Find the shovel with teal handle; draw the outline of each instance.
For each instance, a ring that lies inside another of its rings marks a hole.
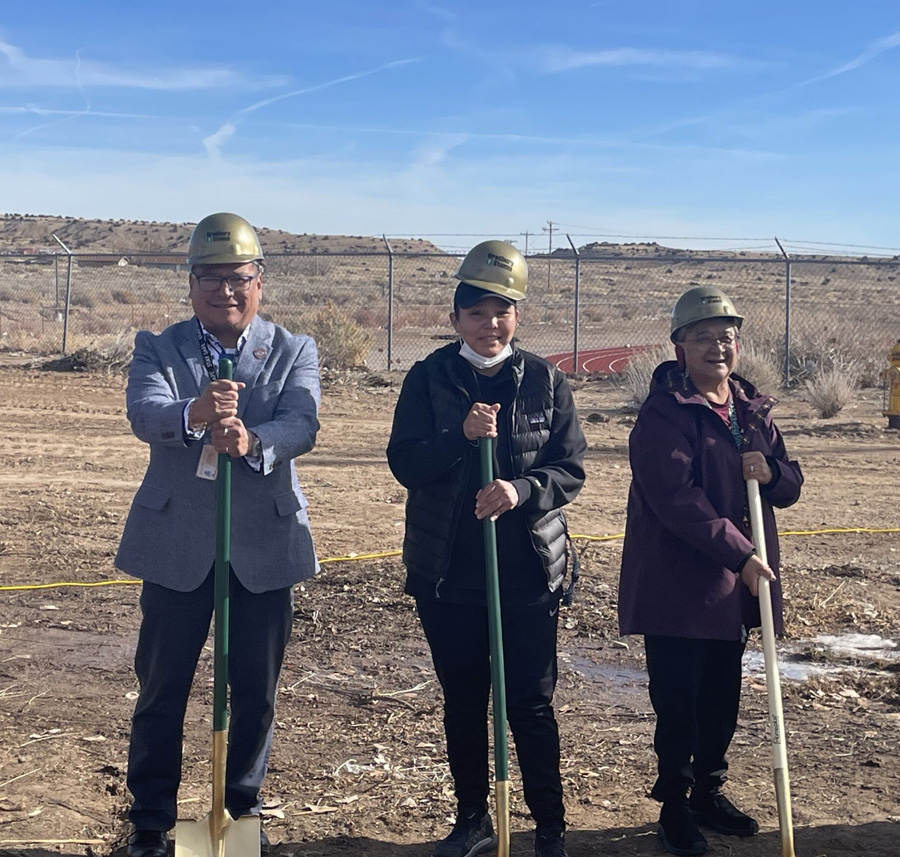
[[[497,857],[508,857],[510,844],[509,815],[509,788],[506,720],[505,670],[504,662],[497,546],[495,522],[486,516],[483,520],[484,545],[490,649],[494,747],[495,793],[498,844]],[[487,436],[479,439],[479,447],[482,489],[493,480],[493,440]]]
[[[227,719],[229,640],[229,596],[232,464],[229,454],[219,454],[216,480],[216,551],[214,573],[214,674],[212,752],[212,809],[204,819],[177,821],[175,831],[175,857],[257,857],[260,853],[260,824],[257,816],[244,816],[235,820],[225,808],[224,800],[227,753]],[[224,356],[218,365],[218,378],[230,380],[233,376],[233,362]]]

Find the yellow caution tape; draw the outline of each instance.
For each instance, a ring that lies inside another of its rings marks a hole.
[[[0,592],[7,591],[38,590],[65,587],[82,588],[121,585],[137,585],[143,582],[138,579],[119,579],[114,580],[78,583],[79,582],[59,582],[40,584],[0,586]],[[873,534],[900,533],[900,528],[827,528],[829,529],[785,531],[780,532],[778,536],[805,536],[839,534]],[[347,562],[394,557],[402,555],[400,549],[390,551],[323,558],[319,560],[320,565],[328,563]],[[573,534],[571,538],[589,541],[609,541],[623,539],[624,533],[599,536],[580,534]]]

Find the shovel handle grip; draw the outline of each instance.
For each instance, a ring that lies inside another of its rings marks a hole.
[[[214,578],[214,678],[213,701],[213,732],[225,732],[227,725],[227,684],[230,628],[229,609],[229,584],[230,564],[232,465],[230,455],[219,453],[216,488],[216,548]],[[218,378],[231,380],[233,376],[233,361],[224,355],[218,363]]]

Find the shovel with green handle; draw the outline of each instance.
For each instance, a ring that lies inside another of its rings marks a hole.
[[[497,851],[498,857],[509,857],[510,838],[509,821],[509,790],[506,715],[505,675],[500,600],[497,547],[495,522],[488,516],[483,519],[484,544],[490,649],[494,747],[495,791],[498,845]],[[493,443],[490,437],[482,437],[479,441],[479,447],[482,489],[493,480]]]
[[[781,683],[776,651],[773,612],[769,579],[759,577],[759,595],[767,691],[773,753],[773,766],[781,845],[781,857],[795,857],[793,834],[790,789],[787,761],[785,728],[782,704]],[[760,560],[768,564],[766,543],[758,479],[747,480],[748,498],[754,547]]]
[[[258,857],[260,853],[260,824],[257,816],[244,816],[235,820],[225,808],[224,800],[227,753],[227,712],[228,690],[230,536],[231,510],[231,457],[226,454],[219,454],[216,482],[216,552],[214,572],[214,671],[212,757],[212,809],[205,818],[198,820],[177,820],[175,831],[175,857]],[[230,380],[233,376],[233,362],[224,356],[218,364],[218,378]]]

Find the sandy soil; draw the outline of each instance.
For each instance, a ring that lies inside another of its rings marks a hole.
[[[284,670],[266,808],[266,827],[281,857],[360,855],[424,857],[446,830],[454,807],[442,741],[440,696],[411,604],[401,593],[403,572],[397,556],[346,558],[400,548],[404,492],[391,478],[383,455],[400,378],[335,378],[325,392],[319,448],[299,462],[321,558],[345,558],[324,564],[322,576],[297,590],[295,627]],[[135,688],[131,662],[138,620],[136,584],[0,590],[0,855],[121,854],[128,800],[123,778]],[[817,637],[855,632],[899,639],[898,533],[859,532],[783,536],[788,628],[785,665],[806,678],[785,680],[785,704],[798,856],[897,855],[900,707],[895,662],[869,654],[842,655],[826,648]],[[123,521],[148,457],[125,423],[121,377],[41,372],[5,357],[0,374],[0,586],[119,581],[112,562]],[[646,795],[652,781],[651,720],[640,640],[618,640],[614,618],[620,540],[579,540],[584,572],[579,597],[561,622],[561,678],[557,697],[572,857],[662,854],[654,833],[657,807]],[[838,417],[820,421],[800,398],[786,393],[777,413],[791,453],[801,460],[807,477],[805,497],[779,517],[780,530],[895,527],[900,439],[880,414],[880,394],[869,390]],[[588,485],[569,512],[573,532],[586,537],[621,534],[629,475],[625,449],[633,416],[623,408],[625,394],[608,380],[577,382],[576,396],[590,444]],[[741,721],[733,747],[730,795],[761,819],[761,835],[740,842],[710,833],[710,854],[754,857],[780,853],[768,741],[765,690],[756,640],[751,646]],[[206,653],[188,715],[182,807],[185,817],[203,815],[207,804],[211,671]],[[531,837],[512,757],[513,855],[531,854]]]

